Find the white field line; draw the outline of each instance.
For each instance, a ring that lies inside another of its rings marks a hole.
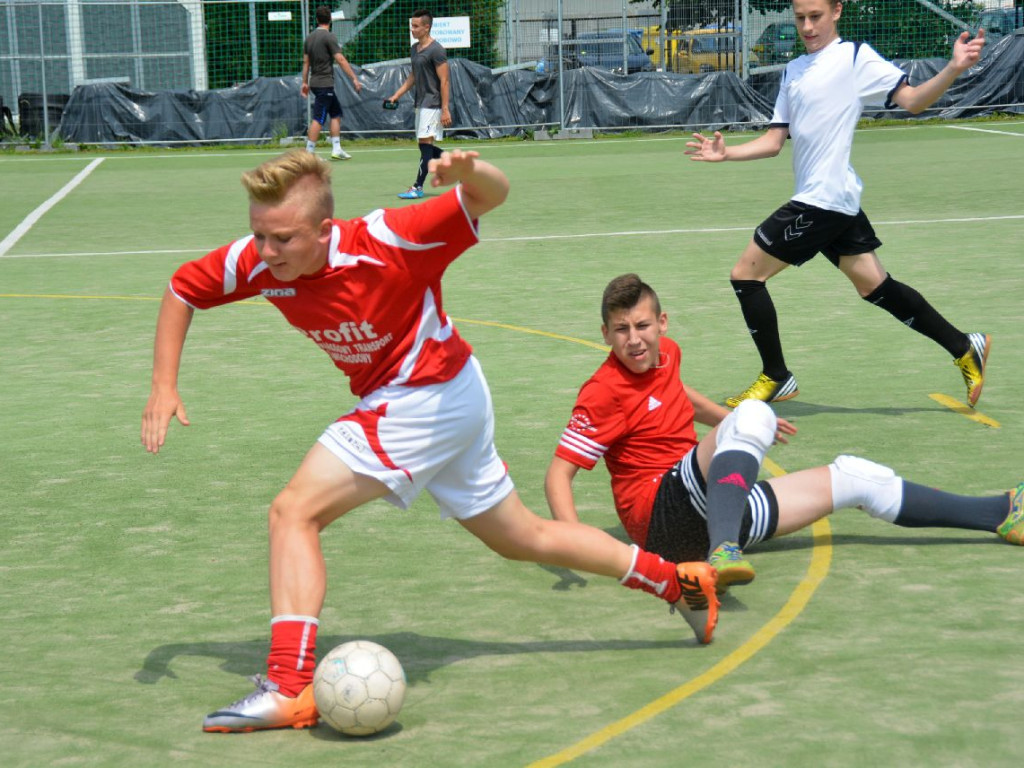
[[[967,126],[957,125],[944,126],[949,129],[970,131],[993,134],[1012,136],[1020,138],[1024,138],[1024,132],[1017,132]]]
[[[86,179],[99,164],[103,162],[103,157],[92,161],[80,172],[57,192],[33,211],[8,234],[0,243],[0,257],[4,256],[34,225],[44,215]]]
[[[554,241],[559,240],[601,238],[624,238],[642,236],[685,235],[694,235],[736,232],[749,232],[753,230],[754,224],[736,227],[645,230],[603,232],[484,238],[480,242]],[[53,253],[17,254],[6,257],[13,258],[84,257],[193,254],[202,255],[220,246],[201,246],[196,248],[151,250],[70,252]],[[902,220],[872,222],[876,227],[903,225],[929,225],[959,223],[984,223],[996,221],[1015,221],[1024,220],[1024,214],[997,216]]]
[[[681,129],[686,135],[615,138],[607,138],[596,141],[592,140],[497,142],[470,140],[459,142],[449,139],[445,147],[455,147],[468,149],[489,150],[497,148],[502,150],[578,146],[612,146],[624,144],[633,144],[688,141],[693,130]],[[240,150],[236,152],[219,152],[203,150],[196,152],[183,151],[166,154],[151,152],[142,152],[135,154],[118,153],[105,156],[107,160],[120,161],[194,159],[198,157],[222,158],[229,157],[251,157],[262,158],[274,156],[302,145],[296,144],[288,147],[277,147],[264,150]],[[911,125],[871,126],[857,129],[855,133],[940,130],[957,129],[993,133],[1005,133],[1016,136],[1024,134],[958,125],[933,124]],[[0,156],[0,166],[8,163],[45,162],[65,162],[76,157],[72,153],[45,157],[29,154],[16,156]],[[406,146],[392,147],[358,147],[358,155],[417,151],[411,140]],[[1001,121],[999,125],[1024,125],[1023,121]],[[749,131],[752,136],[762,131]],[[737,138],[745,138],[744,133]]]

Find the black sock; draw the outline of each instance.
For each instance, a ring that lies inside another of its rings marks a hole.
[[[941,314],[937,312],[921,294],[911,287],[894,280],[888,273],[886,279],[870,294],[863,299],[881,308],[893,315],[897,320],[939,344],[956,359],[962,356],[970,347],[970,342],[966,335],[950,324]]]
[[[935,527],[980,530],[994,532],[1009,514],[1010,506],[1007,494],[985,497],[970,497],[953,494],[903,480],[903,502],[894,524],[905,527]]]
[[[435,145],[421,142],[418,146],[421,155],[415,184],[416,188],[422,188],[429,170],[429,161],[440,155],[434,155]]]
[[[777,314],[765,282],[752,280],[731,280],[734,291],[740,303],[742,314],[761,359],[763,372],[777,381],[784,381],[790,374],[784,360],[778,326]]]
[[[756,481],[760,466],[758,461],[749,453],[739,450],[727,450],[716,454],[713,458],[708,472],[706,502],[709,543],[709,555],[721,544],[727,541],[739,543],[748,496]]]

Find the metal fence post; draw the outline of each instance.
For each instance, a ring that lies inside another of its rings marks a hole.
[[[563,32],[563,0],[558,0],[557,5],[557,25],[558,79],[559,101],[559,130],[564,129],[565,125],[564,82]]]

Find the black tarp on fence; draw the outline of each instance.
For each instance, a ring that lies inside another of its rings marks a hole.
[[[561,89],[556,75],[519,70],[495,74],[485,67],[459,58],[450,60],[452,124],[461,127],[448,135],[481,138],[523,135],[534,127],[558,125],[560,93],[565,97],[565,128],[642,129],[690,126],[708,128],[763,127],[770,118],[781,72],[753,76],[747,84],[729,71],[697,76],[652,72],[623,76],[595,68],[564,70]],[[112,83],[78,86],[71,95],[60,119],[60,135],[65,142],[110,144],[123,143],[188,143],[250,141],[302,135],[306,132],[307,107],[299,92],[299,77],[261,78],[223,90],[142,92]],[[1003,112],[1024,113],[1024,30],[1002,38],[977,66],[962,76],[924,117],[960,118]],[[367,137],[411,134],[414,119],[411,98],[405,97],[397,110],[382,110],[382,102],[405,80],[409,64],[357,68],[364,90],[357,96],[343,77],[336,76],[336,88],[344,109],[343,128],[347,136]],[[940,59],[897,62],[908,72],[912,84],[925,80],[946,64]],[[868,116],[895,118],[913,117],[897,109]]]

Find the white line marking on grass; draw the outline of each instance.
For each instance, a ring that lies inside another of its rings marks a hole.
[[[715,233],[739,231],[751,231],[751,225],[741,227],[715,228],[650,230],[617,231],[598,233],[551,234],[547,235],[482,238],[482,242],[503,242],[536,241],[591,238],[600,237],[626,237],[644,235],[689,234]]]
[[[606,237],[624,237],[644,235],[699,234],[708,234],[752,230],[754,225],[736,227],[676,229],[619,231],[596,233],[554,234],[547,235],[483,238],[481,242],[507,242]],[[1024,219],[1024,214],[1014,215],[933,219],[886,221],[876,222],[877,226],[925,224],[968,223]]]
[[[1024,138],[1024,133],[1019,132],[1007,131],[993,129],[956,125],[945,126],[944,127],[955,130],[960,130],[1012,136],[1020,138]]]
[[[202,255],[214,250],[214,248],[199,247],[188,249],[142,250],[108,252],[74,252],[30,254],[13,254],[5,257],[9,259],[20,258],[79,257],[112,256],[132,256],[145,255],[184,254],[197,253]]]
[[[643,230],[601,232],[482,238],[480,242],[513,242],[641,236],[652,235],[693,235],[753,231],[754,224],[737,227]],[[23,254],[11,255],[6,258],[34,258],[112,256],[159,255],[187,254],[194,253],[205,254],[219,246],[201,246],[196,248],[178,249],[139,250],[108,252],[66,252]],[[959,223],[977,223],[1024,220],[1024,214],[995,216],[930,219],[900,220],[875,222],[875,226],[916,225],[925,225]]]
[[[0,242],[0,257],[4,256],[31,228],[38,220],[86,179],[99,164],[103,162],[102,158],[93,161],[62,188],[27,216],[22,222],[18,224],[12,232]]]

